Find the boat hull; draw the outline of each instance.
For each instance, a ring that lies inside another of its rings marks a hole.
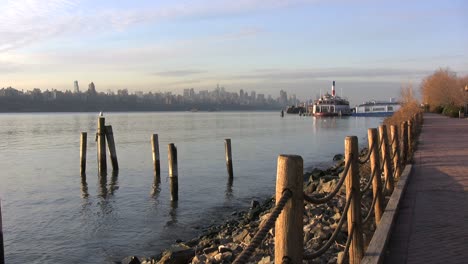
[[[352,113],[352,116],[361,117],[388,117],[393,115],[395,113],[393,112],[370,112],[366,113]]]
[[[345,116],[350,116],[350,114],[344,113],[346,114],[334,112],[316,112],[318,113],[313,113],[313,116],[320,117],[328,117]]]

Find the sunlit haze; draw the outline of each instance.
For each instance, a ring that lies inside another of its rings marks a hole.
[[[441,67],[449,67],[460,74],[468,74],[468,1],[426,1],[308,0],[166,1],[123,1],[57,0],[0,1],[0,88],[11,86],[19,90],[43,89],[73,90],[73,84],[76,79],[83,88],[93,81],[98,92],[126,88],[130,91],[171,91],[179,94],[185,88],[212,89],[218,84],[228,91],[251,90],[277,97],[282,89],[303,99],[310,99],[330,89],[332,81],[336,81],[337,93],[349,98],[352,105],[371,99],[382,100],[398,96],[402,84],[411,82],[416,88],[423,77]]]

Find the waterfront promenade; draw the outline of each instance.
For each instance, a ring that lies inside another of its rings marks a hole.
[[[462,119],[448,118],[440,115],[424,114],[424,124],[421,132],[417,149],[414,156],[413,170],[397,216],[385,257],[385,263],[467,263],[468,259],[468,119]]]

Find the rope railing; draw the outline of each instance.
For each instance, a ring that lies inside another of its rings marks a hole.
[[[372,144],[368,150],[366,156],[363,160],[359,159],[359,163],[361,164],[365,164],[368,160],[369,161],[371,155],[373,150],[373,146],[374,142],[372,142]]]
[[[340,262],[342,263],[346,263],[347,258],[351,243],[353,234],[354,234],[355,227],[354,222],[351,227],[351,231],[349,232],[345,247],[342,261]]]
[[[328,194],[324,197],[319,198],[315,196],[311,196],[306,194],[304,194],[304,200],[307,202],[314,204],[322,204],[327,202],[331,200],[338,192],[341,188],[345,180],[349,170],[351,163],[348,159],[345,164],[345,168],[343,172],[341,174],[340,179],[337,184],[334,190]]]
[[[233,263],[238,264],[246,263],[253,253],[263,240],[270,229],[272,228],[287,202],[292,196],[292,192],[288,189],[284,189],[283,193],[281,198],[276,205],[273,211],[268,218],[264,223],[259,229],[253,238],[251,242],[241,253],[235,260]]]
[[[348,218],[344,214],[348,211],[351,204],[352,198],[351,194],[349,195],[348,195],[346,199],[346,203],[341,217],[336,228],[331,236],[328,240],[321,248],[316,251],[309,254],[304,255],[304,259],[309,260],[313,259],[320,256],[326,252],[331,246],[335,240],[344,223],[344,220]]]
[[[370,218],[374,210],[375,205],[377,200],[377,196],[375,196],[374,195],[373,200],[369,209],[367,216],[363,219],[362,223],[366,223]]]

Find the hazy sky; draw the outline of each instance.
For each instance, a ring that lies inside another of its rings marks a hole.
[[[417,88],[422,77],[441,67],[449,67],[460,74],[468,74],[468,1],[412,0],[399,1],[361,0],[292,0],[168,1],[80,0],[0,0],[0,87],[12,86],[19,89],[73,89],[73,81],[78,80],[83,91],[92,80],[98,91],[127,88],[131,91],[172,91],[178,94],[183,88],[213,89],[217,83],[231,91],[250,90],[278,96],[281,88],[302,98],[312,98],[330,88],[332,80],[337,81],[337,92],[349,97],[354,105],[365,100],[398,97],[401,84],[411,82]]]

